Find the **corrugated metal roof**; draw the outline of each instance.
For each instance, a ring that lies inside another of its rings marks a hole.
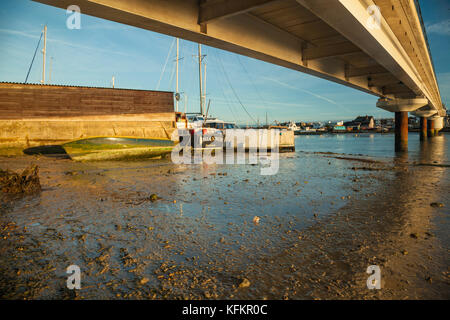
[[[144,91],[161,92],[173,93],[172,91],[152,90],[139,89],[119,88],[104,87],[86,86],[65,85],[63,84],[51,84],[31,83],[12,82],[4,81],[0,81],[0,84],[12,84],[21,85],[42,86],[62,87],[83,88],[88,88],[103,89],[124,90]]]

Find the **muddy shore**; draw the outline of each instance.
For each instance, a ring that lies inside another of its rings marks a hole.
[[[279,174],[261,177],[259,165],[176,165],[167,160],[117,162],[75,163],[70,160],[37,156],[0,157],[0,168],[20,171],[32,163],[38,165],[42,191],[37,194],[18,197],[0,194],[0,298],[5,299],[450,299],[449,236],[450,181],[448,163],[436,152],[419,159],[376,157],[360,154],[312,152],[298,149],[296,153],[281,154]],[[74,264],[80,266],[82,273],[82,289],[73,291],[66,288],[66,267]],[[382,290],[367,290],[368,265],[377,265],[381,267]]]

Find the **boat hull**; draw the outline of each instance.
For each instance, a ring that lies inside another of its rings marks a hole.
[[[89,161],[112,160],[126,160],[152,158],[159,157],[164,155],[170,153],[175,145],[173,141],[166,139],[157,139],[128,137],[94,137],[92,138],[80,139],[63,144],[62,146],[71,159],[75,161]]]

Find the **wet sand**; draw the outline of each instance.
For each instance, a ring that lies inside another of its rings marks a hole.
[[[392,156],[383,152],[366,154],[362,148],[350,153],[333,147],[333,154],[309,147],[302,136],[297,138],[297,152],[281,154],[279,174],[261,177],[259,165],[176,165],[167,160],[115,162],[75,163],[68,159],[54,159],[42,156],[0,157],[0,168],[21,171],[31,163],[39,165],[42,190],[39,194],[15,198],[1,194],[0,216],[0,296],[4,299],[450,299],[448,214],[450,209],[449,135],[439,137],[411,151],[409,156]],[[73,263],[81,268],[81,290],[67,290],[65,269]],[[382,290],[367,290],[368,265],[377,265],[381,267]],[[157,194],[160,199],[151,202],[151,194]],[[434,202],[443,203],[443,207],[430,206]],[[255,216],[261,217],[257,225],[253,221]]]

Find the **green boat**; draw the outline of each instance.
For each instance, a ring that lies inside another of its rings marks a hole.
[[[161,156],[170,153],[175,145],[174,141],[167,139],[137,138],[135,137],[92,137],[72,141],[62,144],[62,146],[71,159],[77,161],[117,160],[153,158]]]

